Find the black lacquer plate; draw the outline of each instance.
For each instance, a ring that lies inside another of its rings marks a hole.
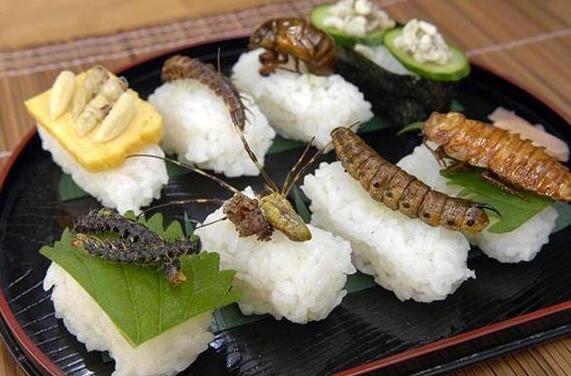
[[[467,281],[446,301],[427,304],[399,301],[391,292],[375,287],[350,295],[323,321],[300,325],[268,318],[219,333],[206,351],[183,375],[324,375],[338,372],[345,375],[363,373],[383,367],[382,374],[435,374],[571,332],[571,259],[568,255],[571,238],[571,227],[552,235],[550,242],[533,262],[514,265],[501,264],[484,256],[470,257],[469,267],[477,271],[477,279]],[[58,184],[62,171],[41,148],[38,136],[31,134],[22,144],[6,169],[0,195],[0,307],[4,318],[0,330],[10,349],[29,374],[110,375],[115,365],[99,353],[89,353],[57,320],[48,294],[42,288],[42,281],[49,262],[37,253],[41,245],[52,244],[78,214],[98,205],[91,197],[62,203],[58,198]],[[482,68],[474,67],[471,76],[460,84],[458,99],[464,106],[469,117],[485,120],[487,114],[500,105],[515,111],[532,122],[544,124],[548,131],[571,143],[571,129],[564,119],[530,94]],[[186,175],[175,178],[164,188],[162,202],[183,197],[228,197],[216,184],[196,176]],[[396,129],[390,128],[367,134],[365,139],[392,162],[411,152],[420,141],[417,135],[396,136]],[[220,47],[222,66],[229,68],[246,46],[246,39],[234,39],[190,48],[179,52],[213,63]],[[136,90],[145,98],[160,84],[159,74],[165,55],[131,67],[122,72]],[[301,150],[272,154],[266,160],[267,169],[280,184]],[[250,185],[261,189],[261,178],[238,178],[229,180],[238,187]],[[194,217],[201,220],[213,207],[190,207]],[[167,217],[182,219],[183,208],[169,208],[164,210]]]

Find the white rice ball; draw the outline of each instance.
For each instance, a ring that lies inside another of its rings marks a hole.
[[[468,242],[462,234],[440,227],[432,227],[417,219],[412,219],[373,200],[357,181],[345,172],[340,162],[330,164],[322,163],[313,175],[306,175],[302,189],[311,200],[312,224],[324,228],[349,240],[352,246],[354,263],[361,272],[375,276],[376,282],[385,288],[394,292],[397,297],[402,300],[412,299],[421,302],[428,302],[444,299],[455,291],[462,282],[474,276],[473,272],[467,268]]]
[[[243,295],[238,304],[244,315],[269,313],[279,320],[283,317],[293,322],[298,323],[324,319],[342,300],[346,293],[344,289],[348,274],[354,273],[355,269],[351,263],[351,248],[348,242],[325,231],[311,226],[312,240],[304,242],[293,242],[278,230],[273,233],[271,241],[257,241],[254,236],[240,238],[233,224],[227,220],[197,230],[205,250],[219,252],[221,269],[232,269],[237,271],[232,286]],[[223,216],[221,207],[206,217],[205,224]],[[249,187],[243,192],[253,198],[253,191]]]
[[[108,316],[83,288],[63,269],[53,262],[47,272],[44,282],[44,289],[47,291],[53,287],[51,298],[54,305],[56,317],[62,319],[68,331],[75,336],[80,342],[84,343],[88,351],[108,351],[115,361],[115,369],[114,376],[168,376],[177,374],[187,368],[196,358],[199,354],[207,349],[209,343],[214,337],[208,328],[212,319],[212,312],[204,313],[168,330],[160,335],[143,343],[134,349],[122,335]]]
[[[119,167],[109,170],[97,172],[89,172],[79,165],[75,160],[59,143],[56,139],[40,126],[38,126],[38,132],[41,139],[43,149],[50,152],[55,163],[59,165],[65,173],[69,174],[78,186],[101,202],[103,206],[116,209],[120,214],[132,209],[138,215],[140,208],[149,204],[155,199],[160,198],[162,186],[168,183],[168,177],[165,162],[155,158],[129,158]],[[142,149],[138,153],[164,157],[164,153],[158,145],[151,145]]]
[[[234,66],[232,78],[239,89],[253,96],[257,103],[268,118],[271,124],[278,132],[283,137],[306,142],[315,137],[314,145],[321,149],[331,141],[330,132],[335,128],[341,126],[348,126],[357,121],[364,122],[372,118],[371,104],[365,100],[363,95],[356,86],[344,80],[341,76],[336,74],[324,77],[306,73],[301,75],[279,69],[268,77],[261,76],[258,71],[260,67],[259,56],[264,49],[258,49],[253,51],[242,54],[238,61]]]
[[[557,216],[557,211],[550,206],[537,214],[521,226],[511,232],[496,234],[485,231],[469,237],[469,240],[490,257],[505,263],[514,263],[532,260],[541,250],[542,246],[548,242],[550,233],[554,229]],[[447,180],[439,174],[440,168],[431,151],[422,145],[415,148],[414,152],[401,160],[398,164],[408,172],[414,175],[435,189],[453,196],[457,195],[460,190],[459,187],[447,185]]]
[[[193,163],[204,169],[210,169],[230,177],[246,175],[259,175],[258,170],[247,154],[231,119],[230,114],[223,100],[206,86],[194,80],[178,80],[162,84],[149,98],[149,102],[153,104],[164,118],[165,132],[161,144],[166,153],[177,153],[180,161]],[[266,118],[248,95],[243,94],[247,119],[243,133],[250,146],[262,164],[266,153],[275,137],[275,131],[270,127]]]

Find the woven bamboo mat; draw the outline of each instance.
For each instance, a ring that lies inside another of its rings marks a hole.
[[[473,62],[483,65],[505,76],[553,104],[567,119],[571,119],[571,0],[478,0],[378,0],[395,19],[402,21],[417,17],[434,22],[450,40],[468,53]],[[304,15],[320,0],[297,0],[283,3],[267,3],[262,6],[206,17],[180,20],[178,15],[161,13],[161,21],[179,20],[158,26],[143,28],[29,48],[0,51],[0,167],[4,164],[21,138],[33,125],[22,104],[25,99],[48,88],[59,71],[64,68],[79,71],[98,62],[112,69],[149,57],[162,51],[213,40],[247,34],[260,22],[273,16]],[[454,375],[571,375],[571,337],[528,349],[455,372]],[[22,375],[3,346],[0,345],[0,375],[12,376]],[[121,30],[126,26],[117,21],[129,16],[128,7],[114,12],[124,13],[110,19],[112,30]],[[261,3],[257,0],[242,0],[235,3],[235,9]],[[202,15],[200,6],[193,2],[194,15]],[[212,4],[203,6],[211,10]],[[146,13],[153,12],[153,8],[149,8]]]

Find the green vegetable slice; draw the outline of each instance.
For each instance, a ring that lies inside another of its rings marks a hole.
[[[527,192],[519,191],[521,198],[504,192],[498,187],[483,180],[480,176],[481,171],[477,170],[457,172],[443,170],[440,174],[448,179],[448,185],[453,185],[463,188],[458,195],[461,197],[466,198],[474,201],[491,205],[501,213],[501,216],[491,211],[487,211],[489,216],[498,220],[486,230],[492,233],[502,233],[509,232],[514,230],[526,222],[538,213],[553,203],[550,199]]]
[[[163,273],[155,268],[124,264],[112,263],[87,254],[83,251],[71,246],[72,234],[67,228],[59,241],[52,246],[44,246],[39,252],[61,267],[76,280],[110,318],[130,344],[135,347],[200,314],[238,301],[240,294],[230,289],[235,271],[219,271],[219,256],[215,253],[202,253],[198,255],[181,257],[182,268],[188,279],[184,284],[172,288]],[[184,235],[181,225],[176,221],[172,222],[168,228],[164,229],[162,215],[156,214],[147,221],[143,218],[139,221],[168,240],[183,239]]]
[[[337,44],[350,47],[358,43],[359,43],[371,46],[383,44],[384,37],[388,29],[383,29],[379,28],[368,33],[364,37],[360,37],[347,34],[335,28],[324,26],[324,21],[329,14],[329,10],[334,4],[321,4],[312,9],[309,16],[311,24],[327,33],[334,39]]]
[[[453,46],[449,45],[452,55],[451,61],[442,65],[428,62],[422,63],[416,62],[411,55],[401,49],[396,47],[394,42],[396,38],[402,34],[403,28],[396,28],[387,32],[384,37],[384,43],[390,51],[406,68],[422,77],[437,81],[458,81],[469,75],[470,71],[470,64],[465,54],[461,51]]]

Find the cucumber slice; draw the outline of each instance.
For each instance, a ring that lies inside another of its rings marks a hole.
[[[319,29],[323,30],[331,36],[337,44],[350,47],[358,43],[372,46],[383,44],[384,37],[387,31],[379,28],[368,33],[363,37],[352,36],[332,27],[325,27],[323,24],[326,17],[329,16],[329,10],[333,4],[321,4],[312,9],[309,16],[311,24]]]
[[[429,62],[419,63],[409,54],[401,49],[396,47],[394,43],[395,39],[402,34],[403,28],[396,28],[386,33],[384,37],[384,43],[390,51],[406,68],[422,77],[437,81],[458,81],[469,75],[470,71],[470,64],[465,54],[461,51],[453,46],[449,45],[452,53],[452,58],[447,64],[441,65]]]

